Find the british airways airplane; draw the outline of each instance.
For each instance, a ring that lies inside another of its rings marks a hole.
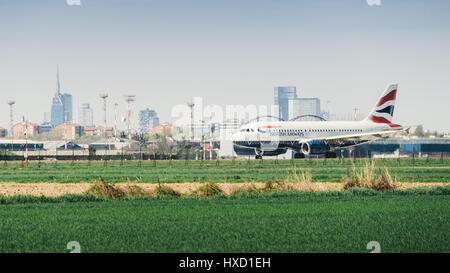
[[[261,159],[263,155],[270,156],[282,154],[286,153],[288,149],[296,151],[294,158],[303,158],[307,155],[317,155],[322,154],[328,158],[332,158],[336,157],[335,149],[358,145],[380,138],[384,138],[406,129],[406,127],[392,123],[393,114],[397,91],[398,84],[390,84],[382,94],[370,113],[364,120],[360,121],[258,121],[247,124],[241,127],[232,137],[235,151],[239,154],[238,150],[254,150],[256,159]]]

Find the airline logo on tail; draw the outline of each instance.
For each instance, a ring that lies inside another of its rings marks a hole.
[[[397,84],[393,84],[388,86],[388,87],[382,95],[372,111],[368,118],[373,122],[378,123],[384,123],[388,124],[392,127],[396,127],[399,125],[392,124],[393,115],[398,85]]]

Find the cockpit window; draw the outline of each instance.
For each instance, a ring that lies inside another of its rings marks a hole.
[[[241,131],[239,132],[254,132],[254,130],[250,128],[244,128],[239,130]]]

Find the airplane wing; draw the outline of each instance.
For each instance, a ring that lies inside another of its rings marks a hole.
[[[334,136],[318,138],[309,139],[299,139],[298,142],[315,141],[322,141],[327,143],[328,145],[336,147],[341,146],[350,146],[359,144],[375,140],[380,138],[384,138],[388,136],[403,131],[398,129],[396,130],[391,130],[381,131],[366,133],[354,134]]]

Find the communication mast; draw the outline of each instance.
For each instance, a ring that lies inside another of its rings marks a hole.
[[[212,160],[212,142],[213,138],[212,127],[212,114],[210,115],[209,132],[210,137],[209,140],[209,146],[210,152],[209,150],[210,155],[209,156],[209,160]]]
[[[194,127],[193,129],[194,124],[192,123],[194,123],[193,118],[194,120],[193,113],[193,109],[195,105],[193,102],[188,102],[187,105],[190,109],[190,137],[192,142],[194,139]]]
[[[135,101],[135,99],[136,95],[124,95],[125,100],[127,103],[127,127],[128,139],[131,140],[131,118],[132,112],[131,107],[131,103]]]
[[[15,103],[15,101],[13,100],[8,100],[7,103],[10,107],[10,134],[12,139],[14,138],[13,127],[14,127],[13,120],[13,106]]]
[[[104,92],[105,93],[100,93],[100,97],[103,101],[103,114],[104,132],[104,136],[106,139],[107,135],[106,131],[107,129],[107,121],[106,104],[106,98],[108,98],[108,93]]]
[[[114,141],[117,142],[117,116],[118,108],[118,104],[116,101],[114,104]]]

